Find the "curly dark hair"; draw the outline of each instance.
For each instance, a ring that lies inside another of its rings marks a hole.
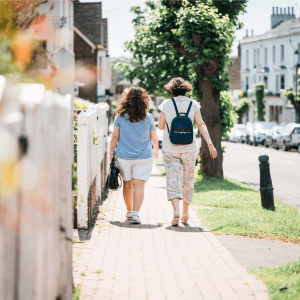
[[[175,97],[181,95],[183,96],[188,92],[193,90],[192,86],[182,78],[180,77],[174,77],[176,78],[172,78],[165,86],[164,84],[164,88],[170,95]]]
[[[131,87],[122,100],[116,112],[119,113],[120,117],[124,117],[126,113],[127,114],[130,122],[133,123],[139,122],[145,120],[145,119],[147,115],[147,109],[149,108],[149,104],[150,98],[145,89],[138,87]]]

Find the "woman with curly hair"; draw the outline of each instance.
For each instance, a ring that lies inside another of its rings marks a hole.
[[[122,100],[117,111],[117,116],[114,123],[114,130],[112,136],[110,148],[110,162],[115,157],[121,175],[123,179],[123,195],[127,210],[126,217],[134,224],[140,224],[139,213],[144,197],[144,191],[145,183],[149,178],[152,170],[153,162],[153,156],[155,160],[159,156],[158,141],[153,115],[147,112],[149,105],[150,98],[145,89],[138,87],[131,87]],[[153,154],[152,144],[155,149]]]
[[[183,208],[181,220],[183,224],[187,224],[189,218],[188,209],[193,197],[195,164],[197,153],[197,147],[195,135],[191,138],[190,144],[173,144],[170,139],[170,133],[172,122],[174,118],[183,114],[191,120],[191,126],[195,121],[200,132],[207,143],[211,155],[213,159],[217,157],[217,152],[211,140],[206,126],[202,119],[198,102],[185,96],[186,93],[192,90],[192,86],[180,77],[171,79],[164,87],[169,94],[173,98],[164,100],[159,107],[161,113],[158,128],[164,131],[162,146],[164,164],[166,169],[167,191],[168,200],[171,201],[174,211],[174,217],[170,225],[177,226],[180,218],[179,205],[179,201],[183,199]],[[191,128],[181,128],[177,133],[184,135],[192,132]]]

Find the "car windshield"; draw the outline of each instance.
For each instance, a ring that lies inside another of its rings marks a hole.
[[[294,133],[299,134],[300,134],[300,127],[296,127],[294,130]]]
[[[282,131],[282,127],[275,127],[274,131],[276,131],[274,132],[278,134]]]
[[[236,127],[237,130],[242,132],[244,128],[242,127]]]
[[[259,123],[255,125],[255,129],[270,129],[274,127],[276,125],[272,123]]]

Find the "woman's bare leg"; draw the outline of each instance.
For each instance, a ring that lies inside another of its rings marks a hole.
[[[146,181],[133,178],[133,211],[139,212],[140,209],[144,199],[144,194],[145,182]]]
[[[179,198],[175,198],[170,200],[172,203],[172,204],[174,212],[175,214],[175,212],[179,212],[179,200],[180,202]]]
[[[133,181],[132,179],[129,181],[123,181],[123,196],[127,209],[127,211],[132,211],[133,209]]]
[[[184,201],[183,202],[183,209],[182,213],[184,214],[188,214],[189,206],[191,204]]]

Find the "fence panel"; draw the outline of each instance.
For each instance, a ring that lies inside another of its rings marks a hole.
[[[102,194],[104,190],[104,183],[107,172],[107,143],[108,121],[107,112],[110,107],[106,104],[100,105],[95,105],[91,107],[86,111],[82,111],[78,116],[77,147],[77,185],[78,189],[77,204],[77,229],[85,229],[89,228],[92,216],[99,203],[102,198]],[[96,145],[92,140],[97,138]]]
[[[4,168],[8,161],[12,162],[14,177],[16,181],[7,194],[0,184],[0,260],[6,263],[0,269],[0,290],[4,292],[4,300],[29,300],[52,299],[67,300],[72,299],[72,204],[72,157],[73,149],[71,112],[72,108],[72,101],[69,95],[64,97],[49,91],[45,91],[43,86],[35,84],[25,84],[15,87],[7,88],[2,99],[4,110],[11,112],[1,116],[0,129],[1,141],[5,131],[9,139],[4,148],[11,153],[11,159],[0,154],[0,174],[6,172]],[[28,149],[22,156],[18,144],[19,136],[24,136],[28,142]]]

